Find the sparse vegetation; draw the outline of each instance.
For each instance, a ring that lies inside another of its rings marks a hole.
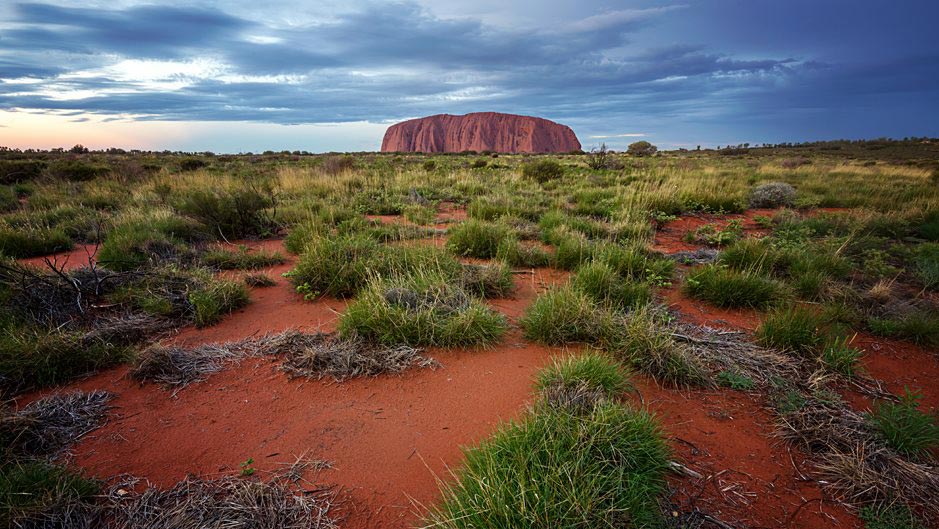
[[[939,447],[939,415],[925,413],[919,409],[921,395],[912,393],[908,388],[898,403],[886,401],[877,402],[869,416],[869,419],[879,434],[889,446],[898,452],[912,457],[921,458],[928,454],[929,450]]]
[[[916,517],[937,518],[937,427],[931,387],[895,400],[884,393],[886,385],[933,376],[929,355],[939,343],[939,249],[939,191],[934,177],[939,141],[827,143],[660,152],[640,141],[627,154],[606,152],[541,155],[376,153],[314,155],[300,152],[232,155],[91,151],[79,145],[71,152],[0,151],[0,386],[3,398],[66,383],[117,364],[129,363],[133,379],[178,390],[246,358],[275,359],[273,376],[339,381],[438,366],[421,347],[471,348],[440,355],[445,372],[427,376],[429,387],[471,373],[497,380],[478,389],[498,395],[505,377],[530,377],[532,361],[562,355],[538,376],[533,409],[472,450],[444,486],[444,500],[429,508],[428,521],[447,527],[661,526],[667,455],[655,419],[633,407],[630,376],[694,393],[702,388],[739,400],[742,407],[772,402],[783,438],[799,444],[813,460],[798,470],[824,486],[826,497],[852,504],[871,527],[916,527]],[[197,504],[237,506],[253,518],[296,521],[323,512],[262,481],[281,460],[249,448],[218,462],[231,476],[214,481],[192,478],[172,489],[128,485],[121,497],[67,467],[47,463],[77,436],[62,416],[81,417],[74,402],[65,414],[36,411],[39,402],[6,409],[0,425],[0,514],[25,527],[42,523],[79,526],[103,512],[116,522],[137,505],[199,521]],[[302,329],[338,319],[337,333],[286,332],[254,337],[248,289],[271,311],[263,325],[300,313]],[[187,347],[162,338],[180,327],[218,324],[243,307],[230,326],[195,335],[232,334],[232,341]],[[854,410],[844,388],[875,401],[870,415]],[[318,406],[321,393],[313,381],[294,384]],[[556,347],[549,352],[515,349],[529,341]],[[55,265],[27,266],[17,259],[45,256]],[[288,518],[277,517],[269,497],[291,507]],[[289,286],[273,275],[290,261]],[[483,357],[485,376],[464,368]],[[270,251],[282,237],[289,256]],[[203,397],[192,387],[182,403]]]

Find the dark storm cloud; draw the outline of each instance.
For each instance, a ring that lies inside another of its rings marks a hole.
[[[904,16],[893,9],[888,16],[903,29],[881,28],[885,35],[868,31],[882,1],[853,1],[847,19],[852,27],[840,38],[835,22],[846,5],[811,3],[813,18],[808,22],[776,3],[762,10],[752,2],[732,12],[715,0],[701,0],[689,6],[666,4],[646,9],[614,10],[534,29],[496,27],[472,18],[441,18],[413,3],[366,3],[350,11],[294,20],[289,11],[281,14],[290,24],[263,22],[247,13],[201,8],[143,5],[115,9],[71,7],[39,3],[16,3],[8,21],[0,20],[0,108],[141,115],[144,120],[248,120],[290,124],[335,121],[380,121],[429,113],[489,110],[539,114],[615,133],[620,123],[683,123],[692,115],[702,123],[735,123],[745,132],[782,133],[784,126],[816,126],[821,130],[855,130],[864,112],[885,113],[892,103],[903,109],[917,101],[928,112],[939,98],[939,57],[921,45],[936,8],[927,2],[911,1]],[[207,60],[218,66],[203,72],[170,73],[164,84],[117,75],[107,67],[126,59],[179,61]],[[42,83],[9,83],[20,78],[42,79]],[[854,115],[841,129],[835,116]],[[807,114],[815,121],[793,121]],[[80,90],[80,97],[60,97]]]
[[[21,49],[44,50],[73,50],[86,53],[101,52],[148,58],[179,57],[190,48],[210,46],[220,38],[224,38],[251,26],[249,22],[218,11],[190,8],[167,7],[147,5],[118,10],[87,8],[71,8],[39,3],[22,3],[14,5],[14,22],[27,28],[2,31],[4,46],[7,42]]]

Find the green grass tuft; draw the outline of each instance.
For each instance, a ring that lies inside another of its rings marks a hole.
[[[242,246],[236,251],[229,250],[222,248],[212,248],[202,256],[203,265],[222,270],[251,270],[273,266],[286,262],[284,256],[277,252],[269,252],[261,251],[249,253],[247,247]]]
[[[352,304],[348,306],[340,321],[340,332],[346,336],[354,335],[388,345],[405,344],[416,346],[456,347],[461,346],[489,346],[499,341],[507,329],[505,317],[494,311],[459,287],[451,283],[448,277],[433,272],[383,279],[374,279]]]
[[[248,304],[250,299],[244,284],[233,281],[223,280],[213,280],[205,288],[189,293],[189,299],[194,311],[194,321],[197,327],[204,327],[218,322],[226,315]]]
[[[454,529],[485,528],[528,529],[532,528],[657,527],[663,523],[659,502],[664,492],[669,453],[656,419],[646,412],[631,410],[612,403],[601,403],[587,414],[574,414],[562,409],[540,407],[522,421],[505,425],[489,439],[465,451],[465,463],[457,475],[455,482],[444,487],[442,503],[428,515],[431,526]]]
[[[871,423],[890,447],[902,454],[917,458],[925,457],[932,449],[939,448],[939,416],[927,414],[919,410],[921,395],[913,393],[907,390],[898,403],[883,401],[876,402],[868,418]]]
[[[644,305],[650,302],[652,297],[651,287],[646,283],[632,282],[619,276],[613,268],[604,262],[593,262],[581,266],[571,280],[573,288],[586,294],[594,300],[600,303],[608,303],[623,309]]]
[[[554,361],[552,365],[539,372],[536,385],[537,389],[542,392],[558,386],[573,389],[580,387],[586,387],[600,390],[605,398],[612,400],[632,389],[628,374],[619,363],[604,354],[595,351],[576,356]]]
[[[719,307],[741,307],[766,308],[778,302],[786,297],[786,289],[782,284],[753,271],[739,271],[716,265],[706,265],[689,273],[684,286],[685,292],[691,297],[705,301]]]
[[[768,314],[756,332],[756,337],[759,343],[764,346],[813,357],[821,346],[824,339],[820,329],[823,322],[819,316],[812,310],[800,306],[795,305],[778,309]]]

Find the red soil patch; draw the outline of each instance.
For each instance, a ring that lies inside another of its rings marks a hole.
[[[646,380],[637,380],[637,385],[646,404],[662,421],[682,464],[700,473],[702,478],[672,478],[669,483],[678,491],[674,500],[685,508],[695,506],[707,513],[735,526],[760,527],[839,528],[860,527],[859,521],[842,507],[822,500],[822,492],[817,483],[806,476],[811,467],[804,454],[773,437],[774,425],[771,414],[763,408],[757,395],[728,391],[700,391],[686,392],[662,389]]]
[[[725,309],[714,306],[706,302],[693,299],[686,296],[681,292],[680,285],[666,289],[660,290],[660,294],[665,300],[670,308],[679,312],[682,319],[692,324],[707,326],[712,328],[753,331],[759,326],[761,315],[756,309]]]
[[[311,331],[322,329],[330,330],[334,328],[339,316],[349,301],[328,298],[312,303],[305,301],[301,295],[296,293],[292,284],[281,275],[293,268],[296,258],[287,253],[281,240],[264,240],[260,241],[237,241],[219,246],[230,249],[245,245],[249,252],[263,251],[278,252],[287,257],[287,262],[265,269],[243,272],[224,272],[226,276],[239,278],[250,273],[265,273],[276,281],[276,285],[270,287],[250,288],[250,305],[231,313],[219,324],[199,329],[192,327],[183,328],[171,341],[183,345],[213,342],[222,342],[294,328]]]
[[[862,368],[874,378],[883,381],[887,390],[897,395],[902,395],[906,388],[922,393],[921,406],[922,411],[939,410],[939,369],[939,352],[908,342],[883,338],[860,332],[853,341],[854,346],[864,350],[865,354],[861,362]],[[858,409],[868,408],[870,404],[868,399],[855,397],[848,400]]]
[[[661,226],[656,232],[652,250],[668,254],[684,251],[693,251],[699,249],[702,245],[696,242],[687,243],[684,239],[689,231],[693,232],[704,225],[712,224],[719,229],[726,227],[732,220],[741,220],[745,235],[767,235],[770,231],[760,226],[754,219],[758,216],[772,217],[780,209],[751,209],[739,214],[718,215],[714,214],[693,214],[682,216]]]
[[[96,249],[96,244],[77,244],[69,251],[57,253],[52,255],[18,259],[19,263],[46,268],[46,259],[50,261],[58,268],[69,271],[88,266],[90,259],[94,260]]]

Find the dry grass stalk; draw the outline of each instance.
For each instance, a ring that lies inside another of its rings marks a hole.
[[[3,414],[0,418],[0,438],[15,455],[31,457],[56,456],[60,454],[83,436],[102,425],[110,408],[108,403],[113,399],[113,395],[105,391],[79,392],[53,395],[33,402],[16,412],[11,411]]]
[[[284,484],[274,482],[270,483],[231,477],[209,480],[205,480],[189,477],[167,491],[149,485],[139,493],[136,479],[129,479],[112,487],[107,496],[107,528],[112,529],[331,529],[337,527],[335,520],[329,515],[334,496],[327,491],[319,490],[296,494]]]
[[[935,501],[939,496],[939,467],[933,464],[912,462],[885,446],[864,416],[843,405],[827,405],[811,399],[800,410],[782,415],[780,435],[805,447],[816,459],[821,482],[833,491],[840,500],[855,506],[899,502],[919,511],[927,519],[939,519],[939,504]]]
[[[757,383],[766,384],[782,378],[793,379],[799,371],[799,364],[790,357],[779,352],[761,347],[746,339],[742,333],[731,331],[723,331],[703,326],[688,324],[681,324],[675,328],[671,335],[675,339],[686,344],[691,353],[705,364],[711,373],[718,373],[722,371],[730,371],[745,375]]]
[[[435,367],[438,363],[420,355],[421,350],[406,345],[388,346],[375,345],[358,338],[343,338],[327,333],[305,333],[294,329],[224,344],[210,344],[189,348],[155,346],[143,352],[130,375],[137,380],[155,382],[170,387],[180,387],[204,379],[207,375],[220,371],[227,363],[250,357],[280,357],[285,360],[281,368],[292,376],[320,379],[329,376],[340,382],[349,378],[400,372],[412,366]]]
[[[399,373],[414,365],[421,367],[436,367],[437,363],[433,360],[420,355],[421,350],[407,345],[386,346],[371,344],[359,338],[339,338],[333,334],[309,335],[309,340],[301,347],[290,348],[282,353],[284,360],[281,369],[292,376],[320,379],[326,377],[331,377],[338,381],[361,376],[375,376],[386,373]]]

